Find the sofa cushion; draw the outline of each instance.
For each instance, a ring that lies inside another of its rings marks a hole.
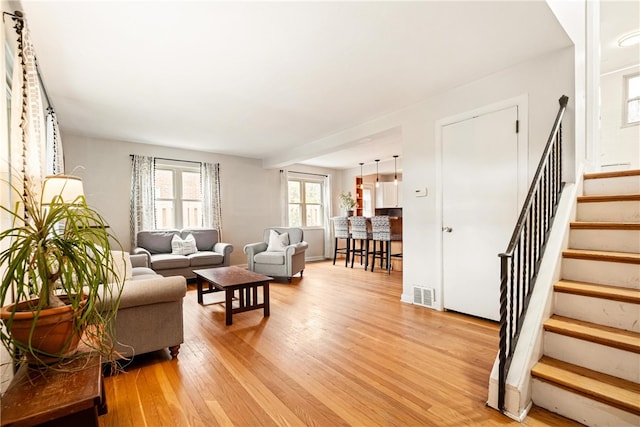
[[[224,257],[222,254],[210,251],[200,251],[193,254],[188,255],[187,257],[190,261],[190,265],[193,267],[210,265],[221,264],[224,262]]]
[[[284,265],[285,255],[284,257],[284,252],[280,251],[281,252],[270,251],[267,251],[256,254],[254,257],[254,262],[256,263],[276,265]]]
[[[132,271],[132,275],[131,279],[136,279],[140,276],[145,276],[152,275],[159,276],[158,274],[154,272],[151,268],[145,267],[133,267]]]
[[[136,282],[144,280],[152,279],[156,279],[161,275],[159,275],[152,270],[150,269],[152,273],[136,275],[129,279],[127,279],[127,283],[132,282]]]
[[[167,230],[165,231],[147,231],[139,232],[137,237],[138,243],[137,241],[138,246],[146,249],[152,254],[167,254],[172,252],[171,242],[174,235],[180,233],[176,230]]]
[[[183,240],[179,235],[174,235],[171,242],[172,250],[172,254],[177,255],[188,255],[197,252],[196,244],[196,240],[192,234],[188,234]]]
[[[110,283],[121,282],[132,277],[132,265],[129,257],[129,253],[117,250],[112,250],[111,254],[113,261],[113,272],[108,274],[108,282]]]
[[[163,277],[157,275],[146,280],[136,280],[135,284],[126,282],[132,286],[125,285],[123,289],[120,301],[119,310],[128,308],[175,301],[181,301],[185,295],[187,289],[185,277],[179,276]],[[135,328],[135,325],[130,326]]]
[[[189,260],[186,256],[180,255],[174,255],[169,253],[167,254],[155,254],[151,256],[151,265],[154,270],[170,269],[175,268],[180,268],[189,267]]]
[[[287,232],[281,234],[274,230],[270,230],[269,242],[268,243],[267,251],[272,252],[278,252],[283,251],[286,246],[289,245],[289,236]]]
[[[185,229],[181,231],[181,237],[184,239],[189,234],[193,235],[196,241],[196,246],[198,251],[212,251],[216,243],[218,243],[218,234],[217,230],[213,229]]]

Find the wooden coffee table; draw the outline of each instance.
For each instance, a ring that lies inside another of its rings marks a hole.
[[[199,304],[203,304],[203,294],[219,291],[225,291],[225,303],[226,325],[232,325],[232,314],[264,308],[264,316],[270,316],[269,295],[269,282],[274,278],[237,267],[220,267],[217,268],[194,270],[197,281],[197,296]],[[233,301],[235,290],[239,290],[238,300],[239,306],[233,307]],[[258,297],[258,287],[263,287],[263,301],[259,304]],[[208,289],[203,289],[204,284],[208,284]]]

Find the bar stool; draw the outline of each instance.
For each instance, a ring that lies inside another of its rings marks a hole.
[[[351,216],[349,220],[351,228],[352,243],[351,254],[351,268],[353,268],[354,260],[357,253],[360,257],[360,262],[362,265],[363,257],[365,262],[365,271],[368,267],[369,247],[369,242],[371,236],[367,229],[367,222],[365,217],[361,216]],[[360,241],[360,248],[356,249],[356,241]]]
[[[345,267],[348,267],[350,253],[351,251],[350,245],[351,241],[351,234],[349,231],[349,223],[347,217],[333,217],[332,219],[334,234],[335,241],[334,246],[334,250],[333,265],[335,265],[336,261],[337,254],[345,254]],[[339,248],[339,239],[344,240],[346,245],[345,247]]]
[[[390,274],[391,268],[391,257],[402,257],[402,254],[391,254],[391,241],[401,240],[401,236],[392,235],[390,220],[389,216],[375,216],[371,218],[372,230],[373,250],[372,255],[373,257],[371,270],[373,273],[375,264],[376,258],[380,258],[380,268],[383,268],[384,262],[386,262],[387,273]],[[380,242],[380,246],[379,250],[376,249],[377,245],[376,242]]]

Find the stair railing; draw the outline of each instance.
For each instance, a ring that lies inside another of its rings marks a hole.
[[[498,408],[504,412],[506,379],[535,283],[551,226],[554,218],[564,184],[562,180],[562,120],[569,98],[563,95],[559,100],[560,107],[540,162],[536,171],[507,249],[504,253],[499,254],[501,265],[499,364],[498,381]]]

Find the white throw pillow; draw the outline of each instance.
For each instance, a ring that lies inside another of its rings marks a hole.
[[[111,253],[113,260],[113,273],[115,277],[110,277],[107,283],[113,283],[117,281],[121,282],[132,277],[132,266],[128,251],[126,252],[116,250],[112,250]],[[116,277],[120,279],[121,280],[116,280]]]
[[[269,242],[268,244],[267,251],[276,251],[274,252],[283,251],[289,244],[289,236],[287,232],[279,234],[274,230],[270,230]]]
[[[188,234],[184,240],[177,235],[173,236],[171,244],[172,248],[172,254],[177,255],[188,255],[197,252],[196,242],[195,238],[192,234]]]

